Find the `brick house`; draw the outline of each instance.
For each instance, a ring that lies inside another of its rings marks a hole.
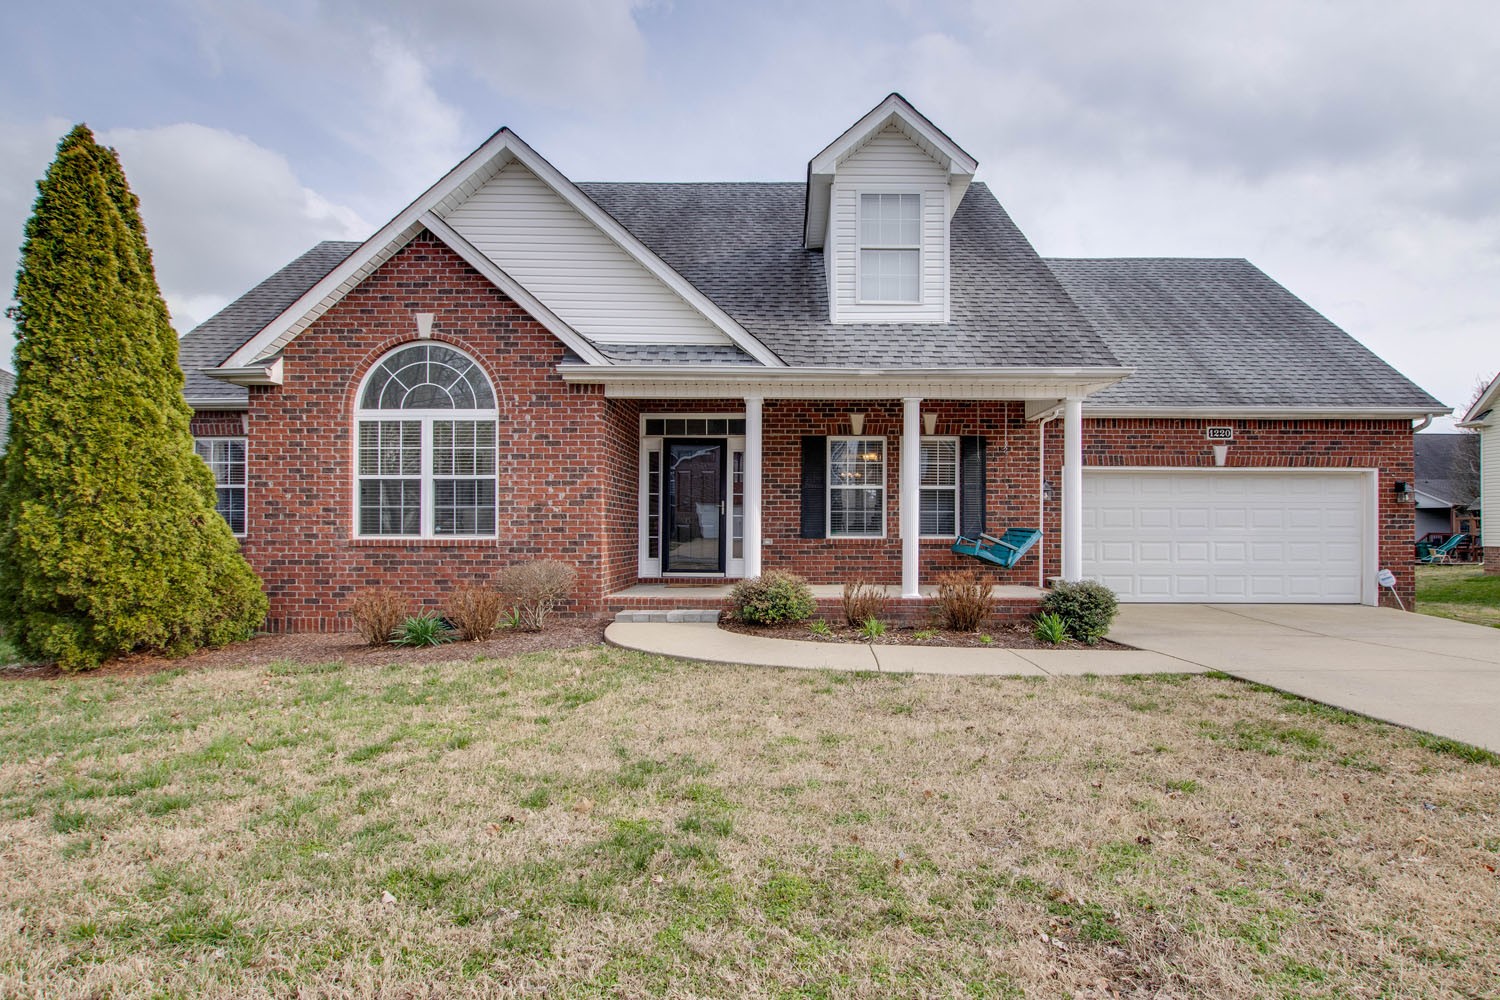
[[[340,607],[359,588],[396,585],[429,602],[518,560],[555,556],[579,568],[578,612],[608,611],[666,581],[723,582],[783,567],[830,586],[854,578],[890,585],[914,602],[938,572],[980,564],[950,551],[955,535],[1040,527],[1044,540],[1011,570],[987,570],[998,585],[1036,588],[1052,578],[1101,578],[1129,601],[1378,602],[1377,570],[1391,568],[1404,599],[1411,596],[1413,421],[1448,410],[1245,260],[1043,260],[976,174],[975,159],[894,93],[814,157],[800,183],[574,183],[508,130],[501,130],[364,243],[321,243],[186,336],[179,349],[200,450],[221,480],[221,505],[270,594],[272,629],[341,629]]]

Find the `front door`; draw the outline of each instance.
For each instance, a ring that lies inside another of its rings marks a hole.
[[[666,480],[663,557],[663,573],[723,573],[725,568],[724,441],[708,441],[669,439],[664,442]]]

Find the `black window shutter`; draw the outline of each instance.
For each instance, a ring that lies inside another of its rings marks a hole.
[[[981,436],[962,436],[960,441],[960,534],[973,539],[986,530],[986,439]]]
[[[826,534],[827,508],[827,488],[826,473],[827,451],[826,438],[821,436],[804,436],[801,440],[801,512],[800,535],[804,538],[824,538]]]

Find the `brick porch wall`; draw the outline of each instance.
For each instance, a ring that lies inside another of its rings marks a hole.
[[[250,391],[248,522],[244,549],[270,597],[269,629],[280,631],[341,630],[349,626],[343,605],[362,588],[393,587],[411,595],[415,604],[435,609],[456,586],[489,580],[498,569],[520,561],[550,557],[575,565],[580,579],[572,610],[595,612],[615,553],[607,541],[618,533],[622,487],[618,480],[618,443],[609,432],[606,402],[599,387],[569,387],[555,372],[566,351],[561,343],[442,244],[422,233],[285,348],[285,384]],[[390,349],[416,339],[415,312],[434,313],[433,338],[464,349],[487,370],[498,400],[498,539],[399,541],[352,538],[354,498],[352,462],[355,395],[360,379]]]
[[[1482,549],[1483,566],[1484,570],[1487,574],[1500,574],[1500,547],[1494,546],[1487,546]]]

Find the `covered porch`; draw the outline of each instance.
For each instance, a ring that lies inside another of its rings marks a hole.
[[[929,603],[937,574],[961,568],[984,569],[1002,603],[1033,608],[1048,580],[1083,578],[1082,400],[1125,374],[1115,370],[962,369],[858,371],[703,366],[689,371],[615,367],[563,371],[570,381],[601,384],[610,408],[612,435],[635,438],[636,491],[624,490],[615,500],[635,516],[634,543],[635,566],[622,559],[611,573],[604,600],[611,611],[682,604],[689,592],[701,602],[721,603],[732,581],[783,568],[808,578],[822,602],[837,604],[845,581],[883,585],[893,600],[919,610]],[[1008,527],[1043,531],[1048,538],[1016,565],[1002,570],[951,551],[957,536],[1001,535]],[[1046,456],[1046,424],[1061,423],[1061,448]]]

